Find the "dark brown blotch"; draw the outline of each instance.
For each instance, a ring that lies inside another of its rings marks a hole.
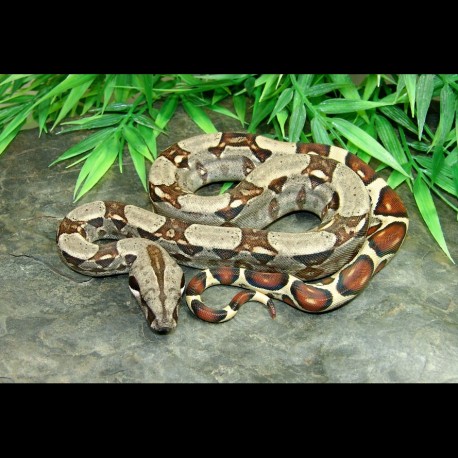
[[[315,153],[321,156],[326,157],[329,155],[330,147],[329,145],[320,144],[314,143],[308,143],[298,142],[296,148],[296,153],[299,154],[304,154]]]
[[[325,261],[334,253],[334,250],[324,250],[326,251],[316,252],[318,253],[299,255],[293,256],[293,259],[301,263],[306,266],[314,266],[322,264]]]
[[[309,155],[310,160],[309,164],[301,173],[309,177],[311,184],[312,189],[326,182],[331,182],[336,167],[338,163],[337,161],[323,158],[323,157],[311,154],[313,155]],[[316,172],[322,172],[317,174]]]
[[[72,265],[76,267],[79,267],[79,263],[80,264],[85,261],[84,260],[71,256],[71,255],[64,251],[61,251],[62,255],[68,264]]]
[[[202,271],[201,271],[190,280],[186,289],[186,295],[190,295],[193,296],[202,294],[202,293],[206,288],[206,273]]]
[[[234,283],[239,278],[240,274],[240,269],[231,267],[222,267],[210,270],[212,275],[217,281],[223,285],[230,285]]]
[[[228,249],[222,249],[214,248],[212,251],[221,259],[226,260],[230,259],[236,255],[237,253],[236,251]]]
[[[268,188],[277,194],[279,194],[282,190],[284,185],[287,180],[288,176],[284,176],[274,179],[269,183]]]
[[[206,183],[208,178],[208,171],[207,169],[201,162],[197,161],[196,164],[196,169],[203,182]]]
[[[355,295],[362,291],[366,287],[373,275],[374,271],[374,265],[372,259],[366,255],[361,255],[351,264],[340,272],[337,284],[337,291],[344,296]]]
[[[321,213],[321,218],[323,219],[326,214],[329,210],[333,210],[335,211],[339,208],[340,202],[339,194],[335,191],[334,191],[330,201],[327,204],[323,209]]]
[[[246,176],[252,172],[254,170],[255,166],[253,162],[248,158],[244,156],[243,158],[243,162],[242,169],[244,176]]]
[[[174,183],[171,185],[154,185],[149,181],[149,192],[152,202],[167,202],[174,207],[181,210],[181,204],[177,201],[180,197],[188,194],[176,183]],[[161,191],[160,196],[156,193],[156,189],[159,189]]]
[[[275,198],[273,198],[270,202],[268,206],[268,211],[269,215],[272,220],[276,220],[278,217],[280,208],[279,207],[279,203],[277,199]]]
[[[260,264],[264,265],[271,261],[275,259],[275,257],[276,256],[263,253],[259,253],[253,252],[252,255]]]
[[[262,248],[265,254],[277,255],[278,253],[276,249],[272,247],[268,240],[268,235],[267,231],[249,228],[241,228],[242,237],[240,244],[234,249],[238,252],[246,251],[253,255],[256,251],[256,247]]]
[[[104,222],[104,218],[100,217],[96,218],[95,218],[88,221],[88,225],[89,224],[97,228],[99,228],[103,226]]]
[[[177,144],[172,145],[166,149],[161,152],[160,156],[164,157],[174,164],[178,168],[188,168],[188,157],[191,153],[183,149]]]
[[[318,312],[323,311],[332,304],[332,296],[330,292],[315,286],[306,284],[299,280],[295,280],[291,286],[291,292],[298,305],[305,310],[311,312]]]
[[[304,206],[306,202],[307,195],[305,186],[301,186],[296,196],[296,204],[298,209],[303,209]]]
[[[65,217],[61,222],[58,228],[57,235],[57,240],[63,233],[70,234],[77,233],[81,235],[82,237],[86,239],[86,233],[83,227],[87,222],[81,221],[75,221]]]
[[[217,323],[223,321],[227,316],[227,312],[224,310],[214,310],[207,306],[199,300],[193,299],[191,302],[191,308],[193,312],[196,316],[204,321],[208,322]]]
[[[387,216],[402,217],[407,217],[407,212],[405,207],[396,192],[392,190],[389,186],[385,186],[380,192],[379,198],[375,207],[374,214]]]
[[[366,186],[377,178],[375,171],[367,164],[360,159],[352,153],[348,152],[345,161],[346,165],[350,168],[355,171]]]
[[[398,251],[405,237],[407,230],[405,223],[401,222],[394,222],[389,224],[383,229],[376,232],[369,239],[369,246],[375,251],[380,258],[388,254],[393,254]]]
[[[127,222],[127,219],[125,213],[125,204],[122,203],[117,201],[106,201],[104,202],[105,208],[105,213],[104,217],[107,219],[120,219],[126,222]]]
[[[278,290],[286,286],[289,280],[289,275],[285,273],[277,272],[259,272],[247,270],[245,273],[245,277],[248,283],[253,286],[259,288],[270,290]]]

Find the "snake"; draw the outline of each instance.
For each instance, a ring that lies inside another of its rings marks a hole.
[[[373,169],[354,154],[338,146],[314,143],[281,141],[262,135],[239,132],[221,132],[194,136],[165,148],[152,163],[148,177],[149,194],[153,211],[118,201],[94,201],[76,207],[61,220],[57,230],[57,246],[62,259],[71,269],[89,276],[129,274],[129,287],[152,330],[162,334],[169,332],[177,326],[179,308],[183,295],[191,312],[204,321],[218,323],[232,319],[243,304],[251,300],[264,303],[272,317],[276,316],[274,298],[304,312],[319,313],[334,310],[352,300],[366,288],[373,276],[380,272],[399,250],[406,236],[409,222],[406,208],[398,195]],[[311,212],[321,220],[317,226],[301,232],[285,232],[268,229],[273,222],[293,212]],[[223,308],[210,307],[202,301],[202,292],[214,285],[238,286],[244,288]],[[209,183],[233,181],[233,187],[217,195],[203,195],[198,191]],[[180,265],[202,269],[187,285]]]

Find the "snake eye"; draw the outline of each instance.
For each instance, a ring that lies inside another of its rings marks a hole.
[[[138,299],[140,296],[140,288],[138,283],[135,277],[133,276],[129,276],[129,287],[133,295]]]
[[[185,276],[183,273],[181,280],[180,289],[181,287],[181,295],[183,295],[185,287]]]

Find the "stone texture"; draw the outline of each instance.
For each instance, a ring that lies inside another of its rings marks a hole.
[[[429,234],[418,213],[409,190],[402,186],[399,191],[409,210],[411,225],[405,244],[390,265],[374,278],[364,293],[342,308],[320,316],[303,313],[277,302],[277,317],[274,321],[260,304],[248,303],[232,321],[216,326],[194,318],[183,302],[178,328],[167,336],[152,333],[128,288],[126,276],[93,279],[73,272],[62,263],[56,250],[55,233],[59,220],[74,207],[71,196],[79,168],[66,169],[63,163],[48,169],[49,162],[88,134],[44,135],[39,139],[36,129],[21,133],[0,160],[0,382],[363,382],[458,382],[458,269],[442,253]],[[115,167],[103,178],[102,182],[78,203],[99,199],[120,200],[150,209],[149,199],[136,177],[130,158],[126,155],[122,175]],[[162,149],[176,141],[200,133],[199,129],[181,113],[170,126],[168,137],[161,136],[158,147]],[[454,214],[438,201],[442,216],[442,225],[453,257],[458,261],[458,231]],[[296,213],[275,224],[277,229],[293,230],[316,223],[316,218]],[[230,298],[236,290],[228,287],[215,287],[205,293],[204,298],[214,305]],[[215,125],[222,130],[240,130],[236,122],[214,115]],[[188,281],[195,269],[185,269]]]

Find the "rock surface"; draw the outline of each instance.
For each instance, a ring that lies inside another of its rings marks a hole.
[[[21,132],[0,160],[0,382],[358,382],[458,382],[458,270],[439,249],[421,219],[408,188],[397,189],[407,206],[411,220],[408,236],[400,252],[359,297],[337,311],[320,315],[302,313],[282,303],[277,303],[277,318],[272,320],[264,307],[256,303],[246,304],[234,320],[219,325],[205,323],[194,317],[183,303],[178,328],[170,335],[158,335],[150,331],[138,306],[128,289],[126,276],[93,279],[73,272],[63,264],[56,249],[55,233],[59,220],[73,208],[72,195],[79,167],[65,169],[67,163],[48,168],[49,163],[88,134],[42,135],[40,139],[36,130]],[[151,209],[149,199],[136,176],[130,158],[125,154],[123,174],[113,167],[98,185],[77,204],[99,199],[116,200]],[[182,112],[170,125],[168,137],[160,136],[159,149],[201,132]],[[442,217],[441,223],[452,255],[458,261],[458,233],[454,213],[437,201]],[[210,304],[217,304],[233,296],[235,289],[217,286],[207,291],[204,297]],[[297,230],[299,224],[312,224],[316,219],[299,213],[275,224],[286,229]],[[236,122],[221,117],[213,117],[219,130],[241,130]],[[194,269],[185,269],[188,281]]]

